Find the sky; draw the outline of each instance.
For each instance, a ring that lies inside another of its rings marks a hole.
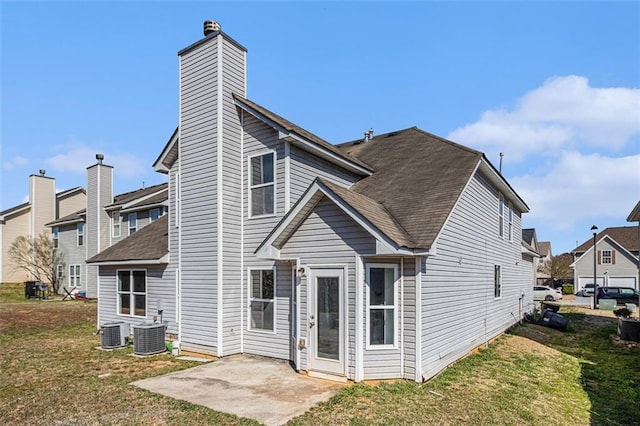
[[[640,2],[130,2],[0,2],[0,211],[27,201],[29,176],[44,168],[59,190],[86,185],[86,167],[95,163],[95,153],[104,153],[106,163],[114,166],[114,194],[166,181],[166,176],[153,171],[152,165],[178,124],[178,51],[201,38],[203,20],[218,20],[224,32],[247,48],[247,97],[334,144],[358,138],[370,127],[378,134],[414,126],[482,151],[497,169],[503,152],[503,174],[532,211],[523,215],[523,228],[536,228],[538,241],[551,241],[554,255],[569,251],[591,237],[590,227],[626,226],[626,217],[640,198]]]

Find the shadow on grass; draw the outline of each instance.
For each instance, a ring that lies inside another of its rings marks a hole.
[[[581,385],[588,395],[591,402],[591,425],[640,425],[640,347],[622,344],[614,340],[618,319],[599,315],[560,311],[562,315],[569,320],[569,329],[564,333],[548,328],[529,324],[515,331],[514,333],[534,340],[578,359],[581,365]]]

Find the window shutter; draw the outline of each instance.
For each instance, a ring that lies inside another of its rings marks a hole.
[[[611,253],[611,263],[614,264],[615,264],[615,258],[616,260],[615,254],[616,254],[615,250],[612,250]]]
[[[601,250],[598,250],[597,255],[597,264],[601,264]]]

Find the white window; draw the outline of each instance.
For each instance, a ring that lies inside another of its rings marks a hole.
[[[511,203],[509,203],[508,216],[508,237],[509,241],[512,241],[513,227],[513,207]]]
[[[250,313],[249,326],[251,330],[260,330],[273,331],[275,322],[274,294],[275,290],[275,275],[273,269],[265,270],[249,270],[249,277]]]
[[[157,208],[153,208],[155,209],[151,209],[149,215],[151,223],[152,222],[156,221],[160,216],[160,210]]]
[[[59,228],[54,226],[52,236],[53,248],[55,249],[59,247]]]
[[[82,223],[78,223],[77,226],[77,245],[79,246],[83,246],[84,244],[84,224]]]
[[[602,250],[601,253],[601,258],[602,264],[612,264],[612,250]]]
[[[69,285],[72,287],[78,287],[81,285],[80,282],[80,276],[81,274],[80,269],[80,265],[76,264],[77,265],[69,265]]]
[[[141,317],[146,317],[146,271],[142,270],[120,270],[117,272],[118,280],[118,314]]]
[[[120,210],[116,210],[112,212],[112,236],[115,237],[120,237],[121,235],[121,219]]]
[[[499,265],[494,265],[494,297],[496,298],[500,298],[501,296],[501,266]]]
[[[499,194],[499,203],[498,212],[499,232],[499,236],[502,237],[504,236],[504,226],[503,222],[504,218],[504,198],[502,194]]]
[[[397,326],[397,266],[392,264],[372,264],[367,266],[366,276],[368,288],[366,293],[367,313],[367,346],[379,348],[394,348],[396,344]]]
[[[249,214],[251,217],[269,215],[273,215],[275,211],[275,194],[274,171],[274,153],[270,153],[264,155],[251,157],[249,167],[250,191],[249,196],[250,210]]]
[[[129,235],[131,235],[136,232],[137,228],[137,213],[133,212],[135,213],[129,213],[128,215]]]
[[[62,264],[57,264],[56,267],[56,274],[58,281],[59,282],[61,283],[64,277],[64,265]]]

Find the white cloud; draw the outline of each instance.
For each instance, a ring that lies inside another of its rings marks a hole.
[[[8,161],[3,162],[3,168],[6,170],[12,170],[12,169],[26,165],[28,163],[28,159],[24,157],[20,156],[14,156],[13,158]]]
[[[146,168],[136,156],[128,154],[113,154],[105,153],[101,149],[78,143],[74,143],[60,147],[65,151],[46,160],[47,167],[56,172],[86,173],[86,168],[96,163],[95,155],[98,153],[104,153],[105,157],[104,163],[113,166],[119,175],[125,178],[129,178],[141,175]]]
[[[485,152],[489,158],[497,158],[499,152],[504,152],[512,163],[524,160],[529,154],[538,153],[557,155],[559,150],[574,149],[579,145],[592,147],[596,149],[608,149],[616,152],[632,142],[640,133],[640,89],[628,88],[593,88],[585,77],[573,76],[555,77],[548,80],[541,86],[519,98],[512,110],[500,109],[485,111],[479,120],[451,132],[447,137],[452,140],[475,147]]]
[[[600,218],[625,218],[629,213],[629,208],[640,196],[640,154],[617,158],[596,154],[584,155],[575,151],[569,151],[562,154],[552,169],[544,176],[525,175],[508,179],[515,189],[529,205],[532,217],[537,222],[547,222],[554,230],[566,230],[582,220]]]

